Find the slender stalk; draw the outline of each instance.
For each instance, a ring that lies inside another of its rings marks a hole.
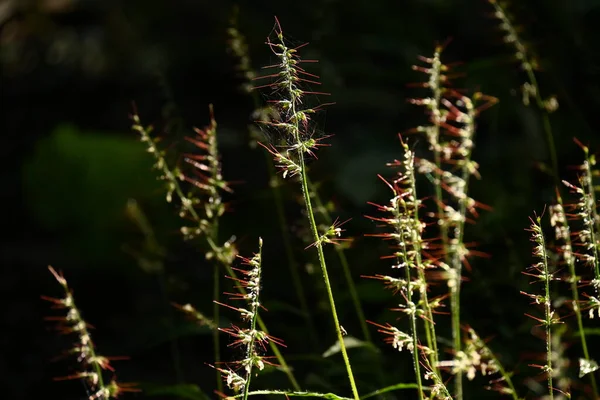
[[[583,146],[586,159],[582,167],[583,171],[582,182],[582,187],[584,191],[582,198],[584,205],[581,210],[585,213],[584,220],[586,228],[589,232],[589,248],[592,252],[592,256],[595,280],[600,283],[600,258],[599,243],[597,235],[600,228],[600,218],[597,211],[597,204],[593,179],[593,174],[592,167],[596,162],[594,157],[590,157],[588,148]]]
[[[259,240],[259,251],[253,260],[258,260],[258,265],[254,267],[257,274],[252,279],[259,283],[258,287],[254,289],[253,298],[252,296],[250,307],[252,314],[250,325],[250,340],[247,346],[247,352],[246,356],[248,360],[253,360],[246,367],[247,374],[246,375],[246,382],[244,386],[243,399],[247,400],[252,376],[252,370],[254,365],[254,361],[256,349],[257,335],[256,325],[259,314],[260,303],[259,302],[260,279],[262,272],[262,239]]]
[[[269,346],[276,358],[280,366],[280,368],[286,375],[295,390],[299,391],[300,387],[291,369],[277,346],[273,342],[269,341]],[[235,280],[238,278],[230,263],[225,260],[220,260],[221,265],[224,267],[228,275]],[[256,321],[259,326],[260,330],[269,335],[269,332],[259,313]],[[207,241],[214,252],[220,248],[213,242],[209,240]],[[245,295],[247,292],[244,287],[239,286],[238,289],[241,294]]]
[[[214,242],[219,242],[219,213],[215,208],[214,212],[208,216],[210,229],[207,236]],[[220,271],[216,262],[213,266],[213,301],[219,301],[221,292],[220,283]],[[213,338],[215,358],[215,363],[218,364],[221,362],[220,340],[219,330],[213,331]],[[210,177],[219,177],[221,168],[219,160],[215,158],[210,164]],[[221,198],[216,185],[210,185],[210,199],[220,204]],[[213,303],[213,321],[216,326],[220,326],[220,308],[217,303]],[[212,155],[218,155],[217,140],[209,140],[209,146],[208,153]],[[223,382],[217,370],[217,387],[220,392],[223,392]],[[210,106],[211,123],[212,129],[216,129],[216,123],[213,117],[213,109],[211,104]]]
[[[280,109],[281,114],[285,116],[285,120],[273,123],[267,121],[263,122],[276,128],[282,134],[286,135],[286,139],[290,146],[285,155],[276,150],[272,150],[277,159],[285,164],[286,168],[283,176],[299,176],[305,207],[315,247],[317,250],[319,262],[328,298],[337,337],[354,398],[358,400],[359,396],[343,337],[342,330],[336,310],[335,302],[322,245],[323,240],[318,231],[313,209],[306,168],[305,153],[310,154],[318,147],[318,140],[313,139],[306,130],[310,120],[310,114],[314,113],[317,109],[300,109],[301,99],[305,92],[297,86],[299,82],[309,80],[308,78],[300,78],[300,74],[314,79],[314,75],[306,73],[299,65],[302,61],[297,54],[297,49],[288,48],[283,37],[283,32],[277,18],[274,32],[277,37],[276,44],[267,37],[267,44],[280,61],[277,67],[279,72],[267,77],[277,77],[278,81],[265,86],[279,89],[283,95],[283,99],[274,102]],[[295,156],[293,160],[288,157]]]
[[[431,125],[417,128],[417,132],[424,132],[431,151],[433,155],[434,166],[437,171],[442,171],[442,163],[440,137],[442,122],[445,118],[441,104],[442,96],[446,90],[444,86],[447,82],[447,77],[444,72],[448,69],[441,61],[441,53],[443,48],[437,45],[432,58],[420,58],[431,66],[427,68],[413,65],[414,70],[426,73],[429,77],[428,82],[423,85],[431,91],[431,97],[411,100],[412,104],[424,105],[429,109]],[[434,195],[437,212],[443,258],[449,265],[449,238],[448,227],[444,222],[444,201],[441,177],[433,173],[430,178],[434,189]],[[430,355],[430,366],[439,374],[437,362],[439,357],[435,333],[432,322],[430,324],[426,319],[425,324],[428,346],[434,351],[435,355]],[[433,321],[428,300],[425,310],[429,321]],[[460,344],[453,340],[453,347],[454,352],[460,351]],[[452,336],[454,340],[456,334],[454,319],[452,317]],[[419,272],[419,279],[425,279],[424,272]],[[451,315],[454,316],[456,308],[451,305]],[[418,221],[418,210],[415,210],[415,220]]]
[[[557,189],[557,204],[550,208],[551,214],[551,219],[555,228],[556,236],[556,240],[562,240],[563,244],[561,247],[562,251],[562,256],[568,267],[569,271],[569,276],[568,281],[570,285],[572,300],[572,307],[575,314],[584,359],[589,361],[590,358],[585,331],[584,329],[579,297],[579,290],[578,285],[581,278],[576,274],[575,263],[576,259],[573,250],[571,238],[571,231],[567,222],[567,218],[565,213],[561,196]],[[594,373],[589,374],[594,395],[597,397],[597,384]]]
[[[509,388],[511,397],[515,400],[520,400],[510,374],[506,371],[502,364],[496,357],[494,353],[490,349],[490,356],[495,364],[502,378],[507,384]]]
[[[393,232],[374,235],[394,240],[396,264],[392,267],[404,269],[405,275],[404,280],[388,276],[376,276],[376,278],[385,281],[390,288],[402,293],[406,304],[401,306],[401,311],[405,312],[410,318],[410,335],[389,325],[385,326],[374,324],[382,328],[378,331],[392,336],[391,341],[392,345],[400,350],[405,347],[411,352],[418,391],[418,395],[421,400],[425,398],[419,356],[420,349],[431,364],[438,365],[437,343],[433,322],[433,315],[427,292],[427,282],[424,275],[424,271],[426,267],[422,257],[423,245],[422,232],[425,226],[419,219],[418,209],[421,203],[417,196],[415,178],[415,156],[406,143],[401,141],[404,152],[402,161],[395,161],[387,166],[400,167],[400,171],[391,183],[380,177],[393,192],[393,196],[388,205],[381,206],[374,204],[380,211],[391,213],[392,217],[369,218],[392,226]],[[419,315],[424,321],[427,346],[420,346],[417,319]],[[415,301],[414,290],[419,292],[419,299]],[[417,271],[417,277],[413,277],[413,270]]]
[[[213,270],[213,298],[215,301],[219,301],[221,292],[220,287],[220,276],[219,269],[215,263]],[[220,333],[218,329],[214,329],[212,333],[213,333],[213,348],[215,360],[215,364],[219,364],[221,361],[220,342]],[[220,308],[217,303],[213,303],[213,320],[214,323],[218,328],[220,319]],[[217,388],[222,394],[223,390],[223,382],[220,375],[219,371],[216,371],[217,384]]]
[[[413,366],[417,383],[419,399],[424,399],[423,387],[420,368],[419,355],[419,345],[417,325],[417,319],[416,312],[412,312],[410,315],[411,330],[413,343],[412,344],[412,350]],[[410,268],[407,266],[405,269],[405,276],[407,281],[408,289],[406,292],[407,300],[407,304],[415,306],[412,300],[412,292],[410,285],[412,280]],[[405,254],[406,254],[407,250],[406,244],[404,242],[402,247]],[[425,335],[429,336],[430,334],[428,329]]]
[[[464,156],[463,163],[461,170],[461,178],[465,197],[459,199],[459,214],[461,218],[454,227],[455,236],[453,240],[454,244],[451,247],[450,262],[455,274],[454,278],[455,280],[454,284],[451,288],[451,303],[453,350],[457,352],[462,350],[460,320],[460,301],[462,274],[462,267],[464,254],[460,254],[463,247],[465,224],[467,209],[467,204],[469,199],[466,195],[466,191],[469,186],[469,182],[471,173],[469,169],[471,162],[472,146],[467,148],[467,152]],[[475,110],[473,104],[467,98],[464,102],[467,106],[467,111],[468,121],[465,125],[465,135],[468,140],[472,140],[474,136],[475,126]],[[455,381],[455,395],[458,400],[463,399],[463,387],[462,389],[463,374],[462,370],[458,370]]]
[[[545,299],[544,304],[546,320],[545,326],[546,332],[547,367],[547,378],[550,400],[554,399],[553,393],[554,389],[553,384],[552,355],[552,332],[551,330],[552,314],[550,298],[550,280],[551,276],[548,268],[547,257],[544,249],[544,255],[543,253],[544,273]],[[545,247],[545,240],[543,235],[541,235],[541,241],[540,245]]]
[[[300,304],[300,308],[304,316],[308,329],[311,342],[315,345],[319,344],[317,331],[314,324],[311,312],[306,299],[305,292],[299,272],[300,269],[293,252],[289,230],[287,228],[289,225],[285,213],[284,205],[279,188],[275,183],[272,187],[273,196],[278,218],[280,225],[283,243],[296,295]],[[265,155],[269,171],[269,175],[272,180],[277,179],[272,159],[266,153]]]
[[[311,341],[315,347],[318,343],[318,335],[308,306],[302,281],[299,272],[300,268],[294,254],[289,231],[289,224],[286,217],[285,210],[279,185],[277,183],[277,177],[272,158],[265,153],[265,159],[269,177],[270,187],[272,192],[284,248],[294,288],[302,313],[307,325]],[[246,82],[242,86],[243,91],[249,94],[253,103],[252,115],[268,114],[270,107],[261,107],[262,102],[257,92],[252,90],[251,81],[257,77],[253,69],[248,47],[244,35],[238,30],[238,21],[239,9],[236,5],[233,11],[228,32],[229,39],[228,43],[230,52],[238,59],[237,68]],[[253,128],[249,127],[250,135],[254,136]]]
[[[371,336],[368,328],[360,299],[351,273],[350,268],[344,249],[340,246],[336,246],[334,247],[344,274],[350,295],[353,302],[354,308],[360,324],[363,335],[366,341],[371,342]],[[325,223],[328,225],[333,225],[333,219],[322,201],[314,184],[308,179],[308,186],[316,204],[317,209],[319,210],[325,219]]]
[[[528,81],[523,88],[524,92],[524,101],[527,106],[530,95],[533,95],[536,104],[542,113],[541,115],[543,128],[546,136],[546,141],[552,165],[552,175],[557,187],[559,183],[558,164],[555,143],[549,116],[549,107],[543,99],[540,93],[540,89],[534,69],[535,68],[533,59],[514,26],[512,21],[506,13],[503,7],[495,0],[488,0],[495,10],[495,16],[502,22],[501,27],[506,33],[504,38],[505,42],[514,46],[516,52],[516,56],[521,66],[526,73]]]
[[[470,337],[467,341],[466,349],[465,353],[477,354],[473,358],[476,362],[475,364],[481,368],[482,374],[500,373],[501,379],[494,379],[494,384],[490,389],[495,390],[503,394],[510,394],[513,400],[520,400],[511,378],[511,374],[508,373],[494,353],[487,345],[485,341],[481,339],[474,329],[468,326],[467,330]],[[502,386],[501,382],[506,382],[508,387]]]
[[[425,272],[425,266],[422,257],[422,249],[421,238],[412,238],[416,249],[416,267],[419,279],[421,283],[420,290],[420,295],[423,308],[425,312],[424,324],[428,346],[432,351],[429,356],[430,358],[430,364],[434,371],[438,373],[439,350],[437,344],[437,339],[432,309],[428,297]],[[418,202],[416,187],[416,178],[414,174],[414,167],[407,170],[412,193],[415,198],[414,201]],[[414,207],[413,214],[413,219],[415,226],[419,226],[421,222],[419,218],[419,209],[418,204]],[[409,151],[408,146],[405,145],[405,151]]]
[[[547,374],[547,382],[550,400],[554,400],[553,369],[552,344],[552,325],[558,322],[554,317],[550,294],[550,283],[554,279],[549,269],[548,256],[545,237],[541,225],[541,218],[536,216],[536,219],[531,219],[531,225],[529,231],[531,231],[531,241],[535,243],[533,254],[539,260],[529,268],[533,272],[527,274],[534,277],[544,285],[544,295],[522,293],[533,299],[536,304],[541,304],[544,309],[544,319],[529,316],[539,322],[543,326],[545,331],[546,353],[546,364],[539,367]]]
[[[301,170],[301,181],[303,196],[311,230],[317,251],[324,282],[326,288],[332,316],[342,355],[346,368],[353,395],[356,400],[360,398],[358,393],[346,347],[344,343],[343,336],[336,309],[332,288],[328,275],[327,268],[319,233],[316,224],[308,186],[308,182],[305,163],[302,153],[299,159]],[[295,109],[292,111],[295,113]]]

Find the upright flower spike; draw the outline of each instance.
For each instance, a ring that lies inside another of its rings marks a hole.
[[[470,221],[469,216],[478,217],[477,208],[487,208],[473,199],[468,194],[468,188],[471,175],[479,179],[478,165],[471,157],[474,146],[474,137],[476,129],[476,118],[479,113],[495,104],[497,99],[476,92],[471,98],[448,88],[448,66],[442,63],[440,57],[442,48],[438,46],[432,58],[421,57],[428,67],[416,66],[412,68],[427,75],[427,81],[418,85],[428,89],[428,96],[409,100],[414,104],[426,107],[430,124],[414,128],[410,132],[424,134],[429,145],[432,161],[425,158],[417,160],[417,170],[428,177],[432,183],[435,194],[434,199],[437,209],[437,224],[439,228],[440,243],[436,255],[441,260],[440,265],[447,280],[450,297],[453,351],[457,357],[461,352],[460,299],[463,265],[469,268],[468,256],[480,254],[468,248],[464,241],[465,224]],[[455,368],[456,374],[454,391],[458,400],[462,399],[462,370]],[[461,363],[456,358],[455,363]]]
[[[66,311],[64,316],[58,317],[48,317],[47,320],[58,321],[57,329],[60,333],[73,337],[73,346],[65,355],[73,356],[78,364],[78,371],[71,375],[54,379],[59,380],[81,379],[85,383],[90,393],[87,400],[102,400],[115,399],[122,393],[139,391],[134,384],[123,384],[117,383],[113,368],[110,364],[111,360],[123,359],[123,357],[106,357],[98,354],[89,332],[89,326],[82,316],[76,305],[70,289],[64,276],[49,266],[48,269],[63,289],[65,297],[55,298],[44,296],[42,298],[52,303],[54,309],[62,309]],[[110,380],[106,380],[107,371],[112,375]]]
[[[217,368],[221,373],[229,388],[242,393],[243,400],[247,399],[252,376],[255,369],[262,370],[267,363],[273,365],[269,358],[262,355],[266,349],[266,345],[271,342],[284,347],[282,340],[274,337],[262,331],[257,328],[258,315],[261,308],[260,297],[262,269],[262,239],[259,239],[259,251],[251,258],[240,257],[242,264],[248,267],[247,269],[236,268],[236,270],[243,274],[243,278],[232,278],[239,287],[244,289],[238,293],[226,293],[234,301],[244,301],[246,306],[236,306],[215,301],[219,305],[235,310],[240,314],[242,320],[248,322],[248,328],[240,328],[233,325],[229,328],[219,328],[219,330],[228,334],[234,339],[230,346],[243,348],[244,359],[224,364],[226,366]]]
[[[379,176],[391,190],[393,196],[387,205],[371,204],[386,215],[382,217],[367,217],[390,227],[390,232],[368,235],[382,238],[393,242],[395,263],[391,268],[404,270],[404,278],[380,275],[373,277],[385,282],[394,292],[401,294],[405,301],[398,309],[410,317],[410,334],[405,333],[390,325],[385,326],[377,324],[381,332],[391,336],[390,343],[401,351],[404,347],[413,354],[413,365],[419,389],[419,398],[424,398],[418,348],[428,357],[429,364],[437,371],[438,361],[438,353],[433,314],[434,304],[428,299],[428,289],[425,274],[427,269],[435,266],[425,255],[423,250],[428,247],[422,236],[425,225],[419,218],[419,210],[421,202],[417,197],[415,175],[415,155],[406,143],[402,142],[404,153],[403,160],[387,164],[400,169],[394,180],[389,182]],[[424,324],[426,341],[426,345],[419,344],[418,336],[417,317],[422,317]]]
[[[554,355],[552,343],[552,326],[561,322],[552,307],[552,300],[550,295],[551,289],[551,282],[556,279],[550,271],[548,259],[549,257],[545,238],[541,224],[541,218],[536,216],[536,219],[530,218],[531,224],[529,230],[531,233],[531,240],[534,244],[533,254],[537,261],[529,267],[527,272],[523,273],[536,279],[533,283],[539,282],[543,284],[544,290],[543,294],[520,292],[531,298],[534,304],[541,305],[544,313],[543,318],[536,317],[526,313],[526,315],[538,322],[540,326],[544,326],[544,333],[546,345],[546,361],[544,365],[530,365],[542,370],[546,375],[550,400],[554,398],[554,372],[553,365]]]
[[[299,57],[298,50],[305,45],[294,48],[288,47],[279,21],[275,17],[275,26],[272,34],[267,39],[266,43],[279,62],[266,68],[277,70],[273,73],[257,79],[271,79],[272,82],[256,88],[270,88],[275,99],[271,101],[279,116],[280,120],[259,121],[265,128],[273,130],[273,136],[278,136],[284,144],[280,146],[265,146],[282,168],[284,176],[296,176],[300,180],[306,212],[308,218],[314,246],[317,252],[322,274],[326,289],[337,338],[345,365],[353,397],[358,400],[359,396],[345,344],[341,325],[337,314],[335,302],[328,274],[326,262],[323,250],[323,243],[315,220],[305,160],[305,156],[315,157],[315,150],[324,145],[321,140],[325,137],[315,137],[316,129],[311,118],[317,112],[327,104],[322,104],[316,107],[304,106],[304,96],[309,94],[314,95],[327,93],[308,91],[301,87],[305,84],[311,84],[318,85],[317,76],[304,70],[301,65],[315,60],[304,60]]]
[[[154,168],[162,173],[159,179],[166,181],[167,189],[167,201],[171,202],[174,195],[180,201],[180,217],[194,220],[195,226],[180,228],[185,239],[191,239],[202,234],[210,236],[215,227],[216,220],[225,213],[225,206],[222,201],[221,192],[232,192],[229,184],[222,178],[220,156],[217,145],[217,126],[212,105],[209,106],[210,121],[209,125],[203,129],[194,128],[196,136],[184,138],[197,148],[200,152],[184,154],[184,161],[193,167],[192,174],[186,174],[178,168],[170,168],[165,158],[165,153],[157,147],[157,140],[151,136],[152,128],[143,126],[137,113],[132,114],[132,129],[140,135],[141,141],[147,145],[148,152],[152,154],[155,160]],[[180,181],[187,181],[199,190],[199,194],[192,191],[185,192],[181,185]],[[236,255],[229,252],[223,252],[220,256],[232,259]]]
[[[302,84],[320,85],[318,76],[308,72],[302,68],[301,64],[317,62],[313,60],[304,60],[299,56],[298,51],[303,45],[293,48],[289,48],[286,43],[278,20],[276,20],[273,37],[269,36],[266,43],[275,56],[279,59],[280,63],[264,67],[268,69],[277,69],[274,73],[259,77],[255,79],[272,79],[271,83],[255,87],[255,89],[270,88],[274,98],[276,94],[278,99],[270,100],[272,107],[276,109],[281,119],[257,121],[275,132],[274,133],[287,148],[284,155],[274,147],[270,149],[280,153],[278,160],[290,166],[283,166],[284,171],[292,167],[289,173],[290,177],[300,172],[294,165],[307,154],[315,158],[315,152],[318,148],[327,145],[322,142],[327,136],[315,137],[315,129],[311,116],[329,104],[321,104],[315,107],[304,107],[305,95],[328,95],[328,93],[309,91],[303,89]],[[291,162],[284,162],[285,158],[292,158]]]
[[[596,165],[596,159],[594,155],[589,153],[589,148],[576,140],[576,143],[584,150],[585,159],[580,168],[579,184],[577,188],[565,181],[564,183],[579,195],[579,200],[575,206],[577,211],[577,214],[581,219],[585,228],[579,234],[579,239],[586,251],[587,255],[583,256],[581,261],[588,265],[593,267],[594,276],[591,283],[598,295],[600,291],[600,216],[597,211],[598,207],[598,202],[596,198],[596,189],[594,185],[594,175],[598,176],[598,170],[594,169]]]
[[[442,46],[437,46],[434,53],[433,57],[419,57],[421,61],[428,65],[425,67],[417,65],[413,65],[413,70],[425,73],[428,77],[427,81],[415,85],[420,86],[428,89],[430,95],[423,98],[408,99],[413,104],[426,107],[428,111],[430,121],[430,125],[426,125],[417,127],[413,131],[425,134],[430,150],[434,153],[435,163],[439,168],[440,162],[441,147],[439,141],[441,125],[445,120],[447,111],[443,109],[441,102],[443,96],[447,90],[447,86],[449,82],[448,75],[449,67],[441,62],[441,58]]]
[[[163,174],[159,177],[167,182],[167,201],[171,202],[174,195],[179,201],[180,217],[191,220],[193,225],[179,228],[185,240],[200,237],[205,240],[210,250],[206,251],[205,255],[206,259],[217,259],[213,267],[213,294],[216,299],[220,293],[219,284],[220,275],[218,264],[223,265],[229,269],[237,253],[232,238],[221,244],[219,240],[219,219],[226,210],[221,197],[221,191],[232,191],[221,175],[221,165],[217,145],[217,126],[212,105],[209,106],[210,124],[204,129],[195,129],[196,137],[186,137],[186,140],[194,145],[199,149],[199,153],[185,155],[184,160],[194,168],[194,177],[184,173],[178,168],[171,169],[166,160],[164,151],[158,148],[156,139],[151,136],[152,127],[143,127],[136,111],[132,116],[132,130],[138,133],[155,160],[155,168]],[[215,358],[219,359],[220,346],[218,331],[213,331],[213,338]],[[184,191],[181,181],[188,181],[199,193],[192,190]],[[219,308],[215,305],[213,312],[213,320],[217,326],[219,323]],[[222,384],[219,376],[216,376],[218,386],[222,390]]]
[[[596,199],[594,183],[595,167],[596,161],[595,157],[589,153],[588,147],[575,139],[576,144],[584,151],[585,158],[583,163],[577,167],[578,173],[577,182],[574,184],[565,180],[562,182],[576,197],[575,202],[566,206],[569,212],[564,215],[569,218],[572,224],[577,224],[580,229],[573,232],[574,242],[569,267],[572,271],[570,280],[573,294],[573,308],[576,314],[582,347],[583,356],[579,360],[579,376],[582,377],[588,374],[594,395],[598,394],[598,387],[595,375],[596,371],[600,369],[597,361],[590,356],[587,346],[581,311],[587,309],[589,318],[594,318],[596,313],[600,318],[600,262],[599,257],[600,235],[600,218],[597,212],[598,203]],[[596,294],[582,293],[586,300],[579,300],[579,287],[588,287],[587,281]],[[575,275],[575,261],[592,270],[590,279],[590,273],[584,270],[579,271],[582,277]]]
[[[596,361],[590,358],[585,330],[583,325],[582,306],[582,302],[579,295],[579,285],[581,281],[581,277],[577,275],[575,264],[577,255],[574,252],[571,238],[572,236],[571,230],[567,220],[567,215],[563,206],[562,199],[557,189],[557,203],[549,208],[551,225],[555,228],[555,239],[558,244],[558,253],[564,263],[568,268],[568,274],[564,280],[570,284],[572,300],[571,307],[576,318],[579,336],[581,344],[583,356],[579,360],[579,376],[582,377],[587,374],[589,374],[593,392],[597,394],[597,384],[593,372],[598,369],[598,365]]]

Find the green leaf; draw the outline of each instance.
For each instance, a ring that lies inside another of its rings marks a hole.
[[[418,389],[418,385],[415,383],[397,383],[399,384],[392,385],[375,391],[363,396],[361,396],[361,400],[362,400],[382,394],[388,392],[396,390],[409,389]]]
[[[248,393],[249,396],[262,395],[284,395],[288,397],[311,397],[322,398],[332,400],[352,400],[346,397],[342,397],[332,393],[305,392],[299,392],[276,390],[259,390],[257,391],[252,391]],[[243,394],[227,397],[227,399],[231,399],[242,398]]]
[[[343,340],[344,340],[344,344],[347,349],[352,348],[365,347],[373,350],[377,350],[375,346],[371,343],[364,341],[358,339],[352,336],[345,336]],[[329,357],[341,351],[341,347],[339,342],[337,342],[326,350],[322,355],[322,357]]]
[[[583,331],[586,336],[591,335],[600,335],[600,328],[584,328]],[[573,336],[580,336],[580,333],[578,332],[574,332]]]

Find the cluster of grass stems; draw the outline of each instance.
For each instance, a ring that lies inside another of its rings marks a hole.
[[[197,241],[213,268],[213,315],[207,316],[189,304],[175,306],[213,331],[214,359],[209,364],[216,372],[216,393],[222,397],[246,399],[254,394],[356,400],[379,396],[394,390],[413,389],[419,399],[464,399],[464,386],[479,374],[489,380],[488,388],[507,398],[521,399],[511,373],[501,364],[500,359],[461,315],[461,288],[472,257],[487,257],[467,241],[466,226],[491,208],[469,196],[470,179],[481,179],[473,154],[478,116],[496,103],[496,98],[477,92],[469,95],[452,88],[452,69],[442,61],[443,46],[436,46],[431,57],[423,57],[414,69],[425,75],[420,86],[424,96],[408,100],[425,110],[426,123],[400,135],[398,158],[387,165],[395,171],[392,176],[378,176],[391,193],[388,203],[373,204],[374,231],[364,234],[387,241],[392,251],[382,257],[391,261],[391,271],[364,278],[380,280],[398,299],[397,311],[407,323],[397,327],[389,322],[366,319],[345,252],[350,243],[342,223],[324,203],[309,176],[308,161],[327,145],[328,135],[322,134],[313,117],[331,103],[315,103],[314,99],[328,94],[307,89],[319,85],[319,77],[305,67],[316,61],[300,58],[300,46],[290,48],[278,20],[266,43],[276,61],[263,69],[264,76],[253,72],[244,39],[233,22],[230,32],[230,48],[245,79],[245,89],[254,102],[256,125],[250,127],[253,143],[262,146],[270,174],[277,215],[297,298],[306,323],[307,335],[314,345],[322,335],[334,336],[346,371],[348,391],[344,395],[303,391],[283,353],[284,341],[271,335],[264,319],[261,278],[272,266],[262,263],[263,240],[259,239],[258,252],[249,258],[239,256],[234,238],[223,238],[219,230],[219,220],[227,210],[223,195],[233,191],[222,175],[216,121],[212,106],[209,110],[209,124],[187,139],[198,151],[182,156],[189,168],[172,167],[151,128],[142,123],[136,111],[132,115],[132,127],[146,147],[166,188],[166,201],[176,204],[185,223],[180,232],[185,240]],[[586,146],[576,141],[583,151],[583,160],[574,179],[560,182],[549,113],[555,111],[556,99],[543,100],[536,78],[536,63],[502,3],[489,0],[506,38],[527,77],[522,93],[525,104],[531,99],[539,107],[550,156],[549,173],[557,184],[555,202],[531,218],[530,227],[534,261],[523,273],[532,279],[531,291],[523,294],[532,300],[532,310],[526,314],[538,323],[533,331],[545,342],[545,353],[536,364],[547,384],[546,398],[571,398],[571,383],[560,363],[560,333],[557,326],[571,321],[564,315],[573,315],[580,345],[578,393],[587,398],[599,398],[595,374],[599,366],[590,353],[585,327],[587,318],[600,317],[600,225],[594,180],[598,173],[595,159]],[[365,394],[357,384],[330,277],[325,249],[332,246],[339,259],[365,343],[372,342],[371,331],[375,328],[395,350],[410,352],[414,374],[411,379]],[[106,376],[115,373],[107,358],[98,355],[64,277],[50,269],[64,291],[64,298],[47,298],[58,308],[66,308],[66,315],[59,318],[61,332],[75,337],[69,354],[75,355],[80,371],[65,378],[83,379],[90,391],[89,400],[114,398],[122,392],[136,390]],[[283,184],[297,185],[310,234],[304,251],[316,253],[332,325],[317,328],[313,322],[292,245],[280,189]],[[269,390],[251,390],[252,378],[267,366],[273,365],[287,376],[288,387]],[[229,346],[240,348],[241,359],[225,362],[219,348],[222,332],[232,337]],[[240,325],[223,326],[220,310],[224,307],[240,314]],[[451,328],[450,346],[440,338],[437,322],[446,320]],[[571,297],[557,306],[552,295],[563,285]],[[233,284],[233,290],[227,291],[223,275]],[[419,137],[420,148],[412,146],[414,135]],[[449,313],[438,313],[443,306],[449,306]],[[270,99],[263,105],[260,92]]]

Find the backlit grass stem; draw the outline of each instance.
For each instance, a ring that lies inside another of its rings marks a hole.
[[[281,121],[260,121],[266,126],[274,129],[276,134],[282,135],[288,146],[284,153],[273,146],[269,147],[265,146],[282,168],[284,177],[295,177],[299,179],[307,215],[325,286],[337,337],[346,368],[352,392],[354,398],[359,399],[358,392],[344,341],[341,324],[338,317],[332,288],[329,277],[323,249],[323,245],[329,236],[319,234],[315,218],[308,181],[305,159],[306,154],[313,155],[317,148],[323,145],[319,141],[323,138],[313,138],[313,132],[309,128],[311,120],[310,115],[318,111],[318,107],[314,108],[302,108],[302,99],[305,94],[317,94],[313,92],[306,92],[298,86],[302,82],[317,84],[318,77],[305,71],[300,64],[310,61],[300,59],[297,53],[297,49],[289,48],[285,43],[282,30],[277,18],[274,30],[275,41],[267,37],[267,45],[279,60],[278,64],[270,67],[276,68],[277,72],[262,78],[271,78],[276,81],[264,86],[279,92],[280,98],[272,101],[282,117]],[[340,231],[331,230],[335,234]]]

